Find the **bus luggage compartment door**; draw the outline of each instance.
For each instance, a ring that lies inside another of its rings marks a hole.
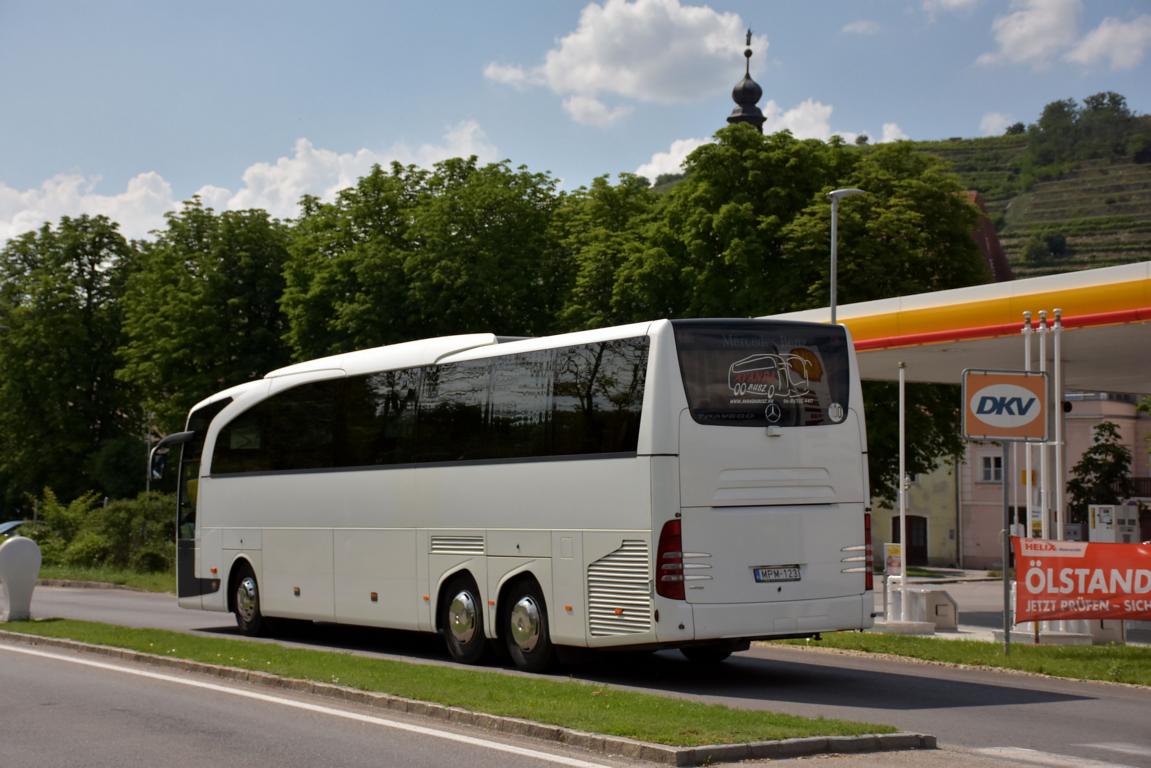
[[[698,425],[685,410],[680,421],[680,481],[686,600],[693,603],[745,603],[816,599],[861,593],[864,581],[857,574],[843,573],[843,548],[864,544],[862,430],[853,411],[839,424],[782,428],[771,433],[763,427]]]

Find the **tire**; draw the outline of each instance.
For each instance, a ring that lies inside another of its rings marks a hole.
[[[482,604],[474,580],[462,575],[451,580],[442,592],[439,607],[439,627],[449,653],[455,661],[467,664],[476,664],[482,660],[487,649],[486,638],[484,633]]]
[[[262,615],[258,582],[250,566],[245,564],[238,568],[232,583],[233,609],[239,630],[245,635],[254,637],[264,635],[268,628],[266,619]]]
[[[691,646],[680,648],[680,653],[693,663],[704,665],[713,665],[721,663],[729,657],[733,651],[732,647],[725,645],[704,645],[700,646]]]
[[[525,579],[518,582],[509,589],[503,601],[501,631],[505,646],[516,667],[524,671],[536,673],[547,671],[553,667],[557,660],[556,650],[550,639],[550,631],[545,602],[538,584],[532,579]]]

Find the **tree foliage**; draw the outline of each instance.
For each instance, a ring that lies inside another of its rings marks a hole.
[[[839,210],[838,298],[845,303],[961,286],[989,278],[971,236],[978,213],[954,177],[907,142],[874,146],[797,139],[786,132],[765,136],[748,126],[735,124],[689,155],[682,174],[656,189],[634,174],[597,178],[588,186],[563,194],[553,177],[504,162],[480,164],[475,157],[445,160],[428,169],[396,164],[375,168],[329,202],[305,196],[296,221],[280,223],[261,210],[215,212],[196,199],[187,202],[150,240],[129,245],[106,219],[69,219],[12,241],[3,251],[0,315],[0,359],[18,370],[1,384],[0,479],[10,499],[51,486],[66,505],[92,488],[112,497],[131,497],[139,488],[144,416],[153,430],[179,430],[189,406],[213,392],[262,375],[286,362],[430,336],[481,331],[528,336],[663,317],[760,316],[826,305],[829,290],[830,190],[858,186],[867,193],[844,201]],[[909,421],[914,435],[910,471],[927,472],[939,457],[958,452],[958,395],[947,387],[912,387]],[[895,480],[894,387],[867,386],[873,490],[890,498]],[[32,434],[52,434],[51,441],[27,441]]]
[[[1070,522],[1083,523],[1087,521],[1088,504],[1119,504],[1131,495],[1131,452],[1123,443],[1118,426],[1112,422],[1104,421],[1094,427],[1093,443],[1071,470],[1071,478],[1067,484],[1069,499]]]
[[[130,271],[124,301],[124,327],[127,339],[120,349],[123,365],[117,375],[137,388],[153,422],[163,433],[179,430],[191,404],[223,388],[255,378],[287,362],[286,323],[279,308],[288,243],[288,229],[261,210],[216,212],[194,199],[166,217],[166,226],[149,242],[141,243],[135,268]]]
[[[65,217],[55,226],[47,225],[9,241],[0,252],[0,367],[5,373],[0,379],[0,468],[6,503],[18,502],[25,491],[51,486],[69,499],[89,490],[117,493],[143,483],[144,473],[136,399],[130,388],[116,378],[116,350],[123,338],[121,307],[125,276],[131,267],[131,250],[115,223],[102,216]],[[138,460],[133,477],[124,477],[124,458],[131,453]]]
[[[480,166],[475,158],[440,161],[430,171],[393,164],[388,173],[378,166],[330,203],[306,199],[291,247],[283,305],[290,322],[288,338],[296,355],[309,357],[422,337],[483,330],[519,335],[547,333],[553,326],[569,279],[568,262],[564,259],[552,221],[559,199],[554,178],[503,162]]]

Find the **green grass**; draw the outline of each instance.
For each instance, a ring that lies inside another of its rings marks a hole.
[[[336,652],[289,648],[274,644],[206,637],[160,630],[132,629],[104,624],[66,620],[9,623],[9,630],[41,636],[71,639],[169,657],[271,673],[285,677],[334,684],[492,714],[518,718],[585,731],[675,746],[694,746],[803,737],[895,732],[893,727],[829,719],[812,719],[784,714],[737,709],[662,696],[617,690],[608,686],[552,678],[513,676],[497,672],[375,659]]]
[[[143,573],[130,570],[99,567],[92,568],[46,565],[41,567],[39,578],[45,579],[96,582],[122,586],[149,592],[175,593],[175,572]]]
[[[1041,646],[1013,643],[1009,655],[1005,655],[1002,643],[891,635],[876,633],[825,633],[820,641],[779,641],[788,644],[891,655],[945,663],[1030,672],[1065,678],[1117,682],[1151,686],[1151,648],[1130,646]]]

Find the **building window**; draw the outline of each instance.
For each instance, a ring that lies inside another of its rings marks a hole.
[[[1003,468],[1001,456],[985,456],[981,458],[981,482],[988,483],[1001,483],[1003,479]]]

